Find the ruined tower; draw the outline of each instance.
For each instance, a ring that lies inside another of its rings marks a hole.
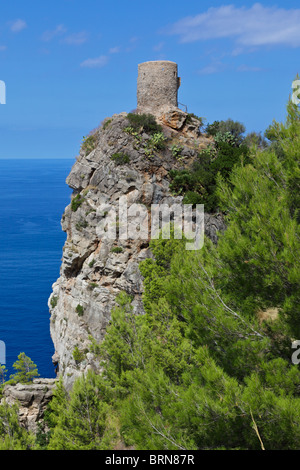
[[[178,107],[178,89],[180,85],[180,79],[178,76],[178,67],[176,63],[171,61],[151,61],[138,64],[137,97],[137,113],[150,113],[154,115],[157,115],[161,109],[168,107]]]

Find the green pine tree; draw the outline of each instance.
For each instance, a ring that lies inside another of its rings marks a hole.
[[[52,429],[48,449],[53,450],[104,450],[110,448],[107,446],[118,437],[115,430],[114,417],[110,407],[103,398],[101,392],[100,378],[94,373],[89,370],[88,374],[77,379],[69,396],[64,388],[62,381],[58,384],[50,405],[51,412],[49,422]]]
[[[25,383],[29,383],[33,381],[33,379],[38,377],[39,375],[37,367],[30,358],[26,356],[24,352],[23,352],[18,355],[18,359],[13,365],[13,367],[16,371],[16,373],[10,376],[11,380],[15,382]]]

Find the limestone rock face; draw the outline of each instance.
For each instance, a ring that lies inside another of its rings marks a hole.
[[[187,119],[187,113],[186,113],[178,108],[176,107],[172,107],[168,106],[161,110],[160,121],[165,125],[173,129],[177,130],[181,130],[185,124]],[[195,125],[194,130],[199,135],[199,131],[196,131],[196,127]]]
[[[9,405],[16,404],[19,406],[19,418],[20,424],[28,430],[34,433],[38,432],[38,424],[42,419],[46,408],[52,396],[55,385],[56,379],[34,379],[32,384],[23,384],[19,383],[15,385],[5,385],[3,392],[3,398]]]
[[[144,219],[152,204],[164,204],[181,203],[183,197],[171,195],[169,188],[169,171],[173,168],[179,168],[195,158],[199,149],[207,144],[207,139],[199,134],[197,126],[192,123],[189,137],[182,131],[187,115],[162,117],[164,134],[169,138],[165,150],[148,152],[150,136],[144,133],[138,139],[127,131],[129,124],[126,112],[108,118],[97,134],[98,143],[95,149],[88,154],[82,149],[67,179],[67,183],[74,191],[70,205],[66,208],[62,218],[62,228],[67,234],[67,239],[64,247],[59,279],[53,284],[53,291],[49,299],[50,318],[50,330],[55,349],[53,363],[58,366],[58,374],[62,375],[67,388],[71,386],[75,378],[90,369],[100,370],[97,358],[89,350],[92,336],[98,343],[102,341],[111,318],[111,313],[117,294],[124,290],[132,296],[135,313],[143,315],[143,307],[141,297],[143,290],[143,281],[139,268],[139,263],[146,258],[152,256],[148,246],[149,238],[120,237],[124,229],[124,220],[120,214],[120,199],[130,208],[133,204],[142,204],[145,209]],[[219,216],[205,215],[205,231],[215,240],[217,231],[223,228],[223,222]],[[109,222],[112,211],[115,211],[115,237],[104,235],[103,228]],[[180,160],[173,156],[171,149],[173,142],[179,142],[182,147],[182,156]],[[128,224],[132,221],[128,212]],[[172,127],[175,120],[179,124]]]

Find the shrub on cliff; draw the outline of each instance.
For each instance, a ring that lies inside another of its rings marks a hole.
[[[121,152],[117,152],[119,153],[115,153],[110,157],[112,161],[114,161],[117,166],[122,165],[124,165],[130,162],[130,158],[128,155]]]
[[[206,133],[211,136],[215,137],[218,134],[223,134],[230,133],[234,138],[237,145],[241,144],[244,138],[243,135],[245,132],[245,126],[241,123],[237,121],[232,121],[234,120],[230,119],[219,121],[215,121],[211,124],[208,124],[206,128]]]
[[[88,136],[84,136],[83,139],[82,143],[81,148],[85,153],[87,155],[89,154],[97,147],[99,140],[98,130],[94,130],[96,131],[92,131]]]
[[[72,198],[71,203],[71,210],[74,212],[76,212],[81,205],[82,205],[85,200],[85,198],[80,194],[78,194]]]
[[[128,113],[127,118],[130,122],[130,126],[136,131],[141,130],[141,129],[146,133],[152,135],[156,133],[158,133],[162,131],[162,126],[158,125],[154,116],[150,114],[140,114]]]
[[[193,203],[204,204],[206,212],[213,212],[218,210],[219,206],[219,199],[216,191],[217,187],[217,177],[219,173],[227,182],[234,167],[243,165],[249,162],[249,148],[245,145],[236,146],[235,142],[223,135],[223,139],[219,136],[215,143],[215,146],[204,150],[199,153],[197,158],[190,167],[182,170],[171,170],[170,175],[171,179],[170,188],[174,193],[183,195],[185,204]]]

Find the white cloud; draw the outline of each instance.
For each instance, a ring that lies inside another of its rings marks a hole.
[[[160,43],[154,46],[153,49],[154,51],[158,52],[162,50],[165,44],[164,42],[160,42]]]
[[[106,65],[108,61],[108,57],[104,55],[102,55],[96,58],[90,58],[84,61],[80,64],[81,67],[90,68],[100,68]]]
[[[45,31],[42,36],[42,40],[47,42],[52,40],[52,39],[65,33],[66,33],[67,30],[63,24],[59,24],[54,30]]]
[[[264,69],[260,67],[250,66],[243,64],[237,68],[238,73],[239,72],[260,72],[264,70]]]
[[[27,25],[25,21],[21,19],[18,19],[10,23],[10,28],[13,33],[17,33],[21,31],[27,27]]]
[[[109,51],[110,54],[115,54],[120,52],[120,47],[116,46],[117,47],[110,48]]]
[[[4,45],[0,45],[0,51],[5,51],[7,48],[8,47]]]
[[[259,3],[255,3],[251,8],[229,5],[216,8],[214,7],[210,8],[205,12],[198,15],[184,18],[167,28],[164,32],[171,35],[179,35],[181,43],[189,43],[191,42],[212,39],[231,38],[235,40],[239,46],[259,46],[282,45],[296,47],[300,47],[300,9],[287,9],[275,7],[266,7]]]
[[[225,65],[220,62],[217,63],[213,63],[204,67],[196,72],[200,75],[208,75],[218,73],[225,69]]]
[[[86,42],[88,38],[87,32],[83,31],[82,32],[76,33],[71,34],[65,38],[64,38],[63,42],[70,45],[80,45]]]

